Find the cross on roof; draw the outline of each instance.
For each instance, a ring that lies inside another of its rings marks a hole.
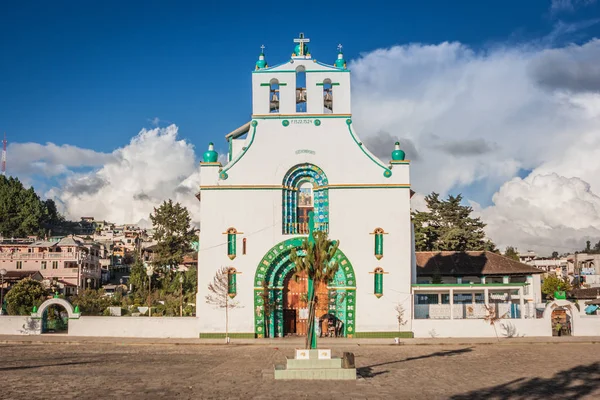
[[[338,44],[337,48],[340,53],[342,50],[342,46],[343,48],[342,44]]]
[[[294,39],[294,42],[300,44],[300,54],[298,55],[304,55],[304,44],[310,42],[310,39],[304,37],[304,33],[300,33],[299,36],[299,38]]]
[[[265,47],[264,44],[260,46],[261,50],[261,52],[264,52]]]

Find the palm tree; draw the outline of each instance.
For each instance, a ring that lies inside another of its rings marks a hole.
[[[315,287],[319,284],[323,283],[327,284],[333,279],[339,267],[338,263],[334,258],[336,252],[339,246],[339,241],[335,241],[329,240],[327,233],[319,231],[315,231],[305,238],[299,250],[292,249],[290,257],[291,261],[295,263],[295,268],[293,277],[297,282],[302,275],[306,274],[309,284],[307,297],[308,301],[309,314],[308,319],[308,329],[305,346],[305,349],[316,348],[315,323],[315,313],[316,307],[315,296]]]

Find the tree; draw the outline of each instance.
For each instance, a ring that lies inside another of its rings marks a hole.
[[[497,331],[496,324],[502,319],[506,317],[508,313],[506,313],[501,316],[497,315],[497,310],[495,305],[484,305],[484,306],[486,310],[486,314],[483,320],[493,326],[497,340],[499,343],[499,339]]]
[[[554,293],[558,291],[566,291],[571,290],[571,284],[565,279],[558,277],[555,275],[548,275],[543,281],[541,289],[541,292],[547,296],[554,298]]]
[[[424,198],[430,211],[424,212],[416,210],[412,213],[412,218],[415,229],[415,246],[417,251],[458,251],[479,250],[496,251],[495,245],[485,236],[484,227],[486,226],[479,217],[475,218],[471,217],[472,207],[461,205],[462,195],[453,196],[449,195],[447,200],[440,199],[438,194],[434,192]]]
[[[5,297],[7,313],[10,315],[27,315],[31,314],[34,306],[39,308],[46,296],[46,292],[43,286],[40,282],[33,280],[29,278],[25,278],[14,285],[6,295]]]
[[[154,230],[154,238],[157,242],[153,263],[159,270],[168,271],[175,269],[178,265],[182,263],[184,254],[191,250],[191,243],[195,239],[195,235],[193,231],[190,227],[191,218],[187,209],[179,203],[173,203],[170,199],[162,204],[158,209],[154,207],[154,213],[150,215]]]
[[[103,289],[96,290],[94,289],[87,289],[74,296],[71,300],[72,304],[78,306],[82,315],[93,316],[103,315],[106,308],[111,306],[111,300],[105,296],[105,293]]]
[[[404,317],[405,311],[404,307],[400,304],[400,303],[395,306],[396,315],[398,324],[399,333],[401,331],[401,327],[407,323],[407,319],[406,321]]]
[[[148,279],[144,265],[141,259],[136,258],[134,262],[131,267],[130,274],[129,282],[132,288],[132,292],[135,298],[142,302],[144,298],[148,295],[147,291],[148,291],[147,287]]]
[[[33,188],[26,189],[23,185],[17,178],[0,176],[0,235],[7,237],[23,237],[31,235],[44,235],[53,224],[56,224],[64,220],[57,211],[56,206],[53,200],[42,201]]]
[[[335,241],[329,240],[327,233],[320,231],[316,231],[312,233],[312,240],[306,237],[303,241],[299,251],[292,249],[290,259],[295,265],[293,278],[297,280],[304,275],[313,283],[313,291],[309,287],[308,300],[308,307],[309,311],[308,322],[308,329],[305,346],[307,349],[311,349],[315,332],[314,326],[315,322],[316,301],[315,303],[316,294],[314,289],[320,284],[328,284],[334,277],[339,267],[338,263],[334,258],[336,252],[339,246],[339,241]]]
[[[559,258],[559,254],[558,251],[553,251],[551,257],[554,259]]]
[[[239,307],[239,303],[230,299],[229,292],[229,267],[221,267],[216,273],[213,278],[213,282],[208,285],[209,294],[205,296],[206,303],[214,306],[218,308],[225,308],[225,314],[226,323],[225,327],[225,335],[226,343],[229,343],[229,333],[228,329],[229,325],[229,309]]]
[[[505,251],[504,254],[505,257],[518,261],[520,261],[519,256],[519,254],[515,248],[511,246],[507,246]]]

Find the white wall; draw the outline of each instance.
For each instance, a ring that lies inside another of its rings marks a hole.
[[[573,336],[600,336],[600,315],[589,316],[587,315],[582,315],[574,321],[573,326]]]
[[[28,316],[8,316],[4,315],[0,317],[0,335],[22,335],[39,334],[41,330],[41,320],[37,319],[33,319]]]
[[[456,337],[496,337],[495,328],[483,319],[443,320],[422,319],[424,320],[412,320],[412,329],[415,338],[426,338],[437,337],[441,338]],[[499,337],[507,337],[507,330],[512,332],[515,337],[552,336],[552,332],[550,322],[545,319],[505,319],[496,324],[497,333]]]
[[[395,306],[400,302],[405,308],[404,318],[409,321],[402,329],[410,330],[411,248],[410,193],[409,165],[395,165],[389,178],[384,177],[384,169],[373,162],[361,149],[351,136],[345,118],[323,118],[320,125],[291,123],[286,128],[280,120],[258,119],[252,146],[252,126],[244,144],[249,150],[228,172],[228,179],[219,179],[219,169],[212,166],[201,167],[201,201],[195,213],[199,212],[201,221],[197,310],[201,332],[225,332],[225,310],[206,304],[207,287],[220,267],[234,267],[240,273],[237,277],[237,295],[235,299],[241,307],[230,311],[230,332],[254,333],[254,276],[261,259],[274,245],[298,235],[282,235],[282,185],[284,176],[293,166],[307,162],[318,166],[324,171],[330,184],[329,199],[330,237],[341,242],[340,248],[352,264],[356,274],[357,288],[356,321],[355,332],[396,331],[397,325]],[[230,227],[234,227],[243,234],[237,235],[237,257],[233,260],[228,259],[225,232]],[[374,238],[371,234],[377,226],[383,228],[388,234],[384,236],[384,258],[378,261],[374,256]],[[381,266],[385,272],[382,298],[377,299],[373,293],[373,269]],[[343,185],[374,185],[377,187],[347,188]],[[242,241],[247,238],[247,255],[242,255]],[[394,144],[390,143],[390,155]]]
[[[69,320],[68,332],[69,336],[124,337],[167,338],[199,338],[198,322],[197,318],[141,317],[100,317],[86,316],[75,319]]]

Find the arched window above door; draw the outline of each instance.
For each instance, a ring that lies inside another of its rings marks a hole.
[[[315,229],[328,232],[329,222],[329,212],[328,181],[326,176],[320,168],[310,163],[305,163],[294,166],[290,169],[285,176],[283,182],[282,205],[282,230],[283,234],[309,234],[309,229],[308,225],[310,212],[314,212]]]

